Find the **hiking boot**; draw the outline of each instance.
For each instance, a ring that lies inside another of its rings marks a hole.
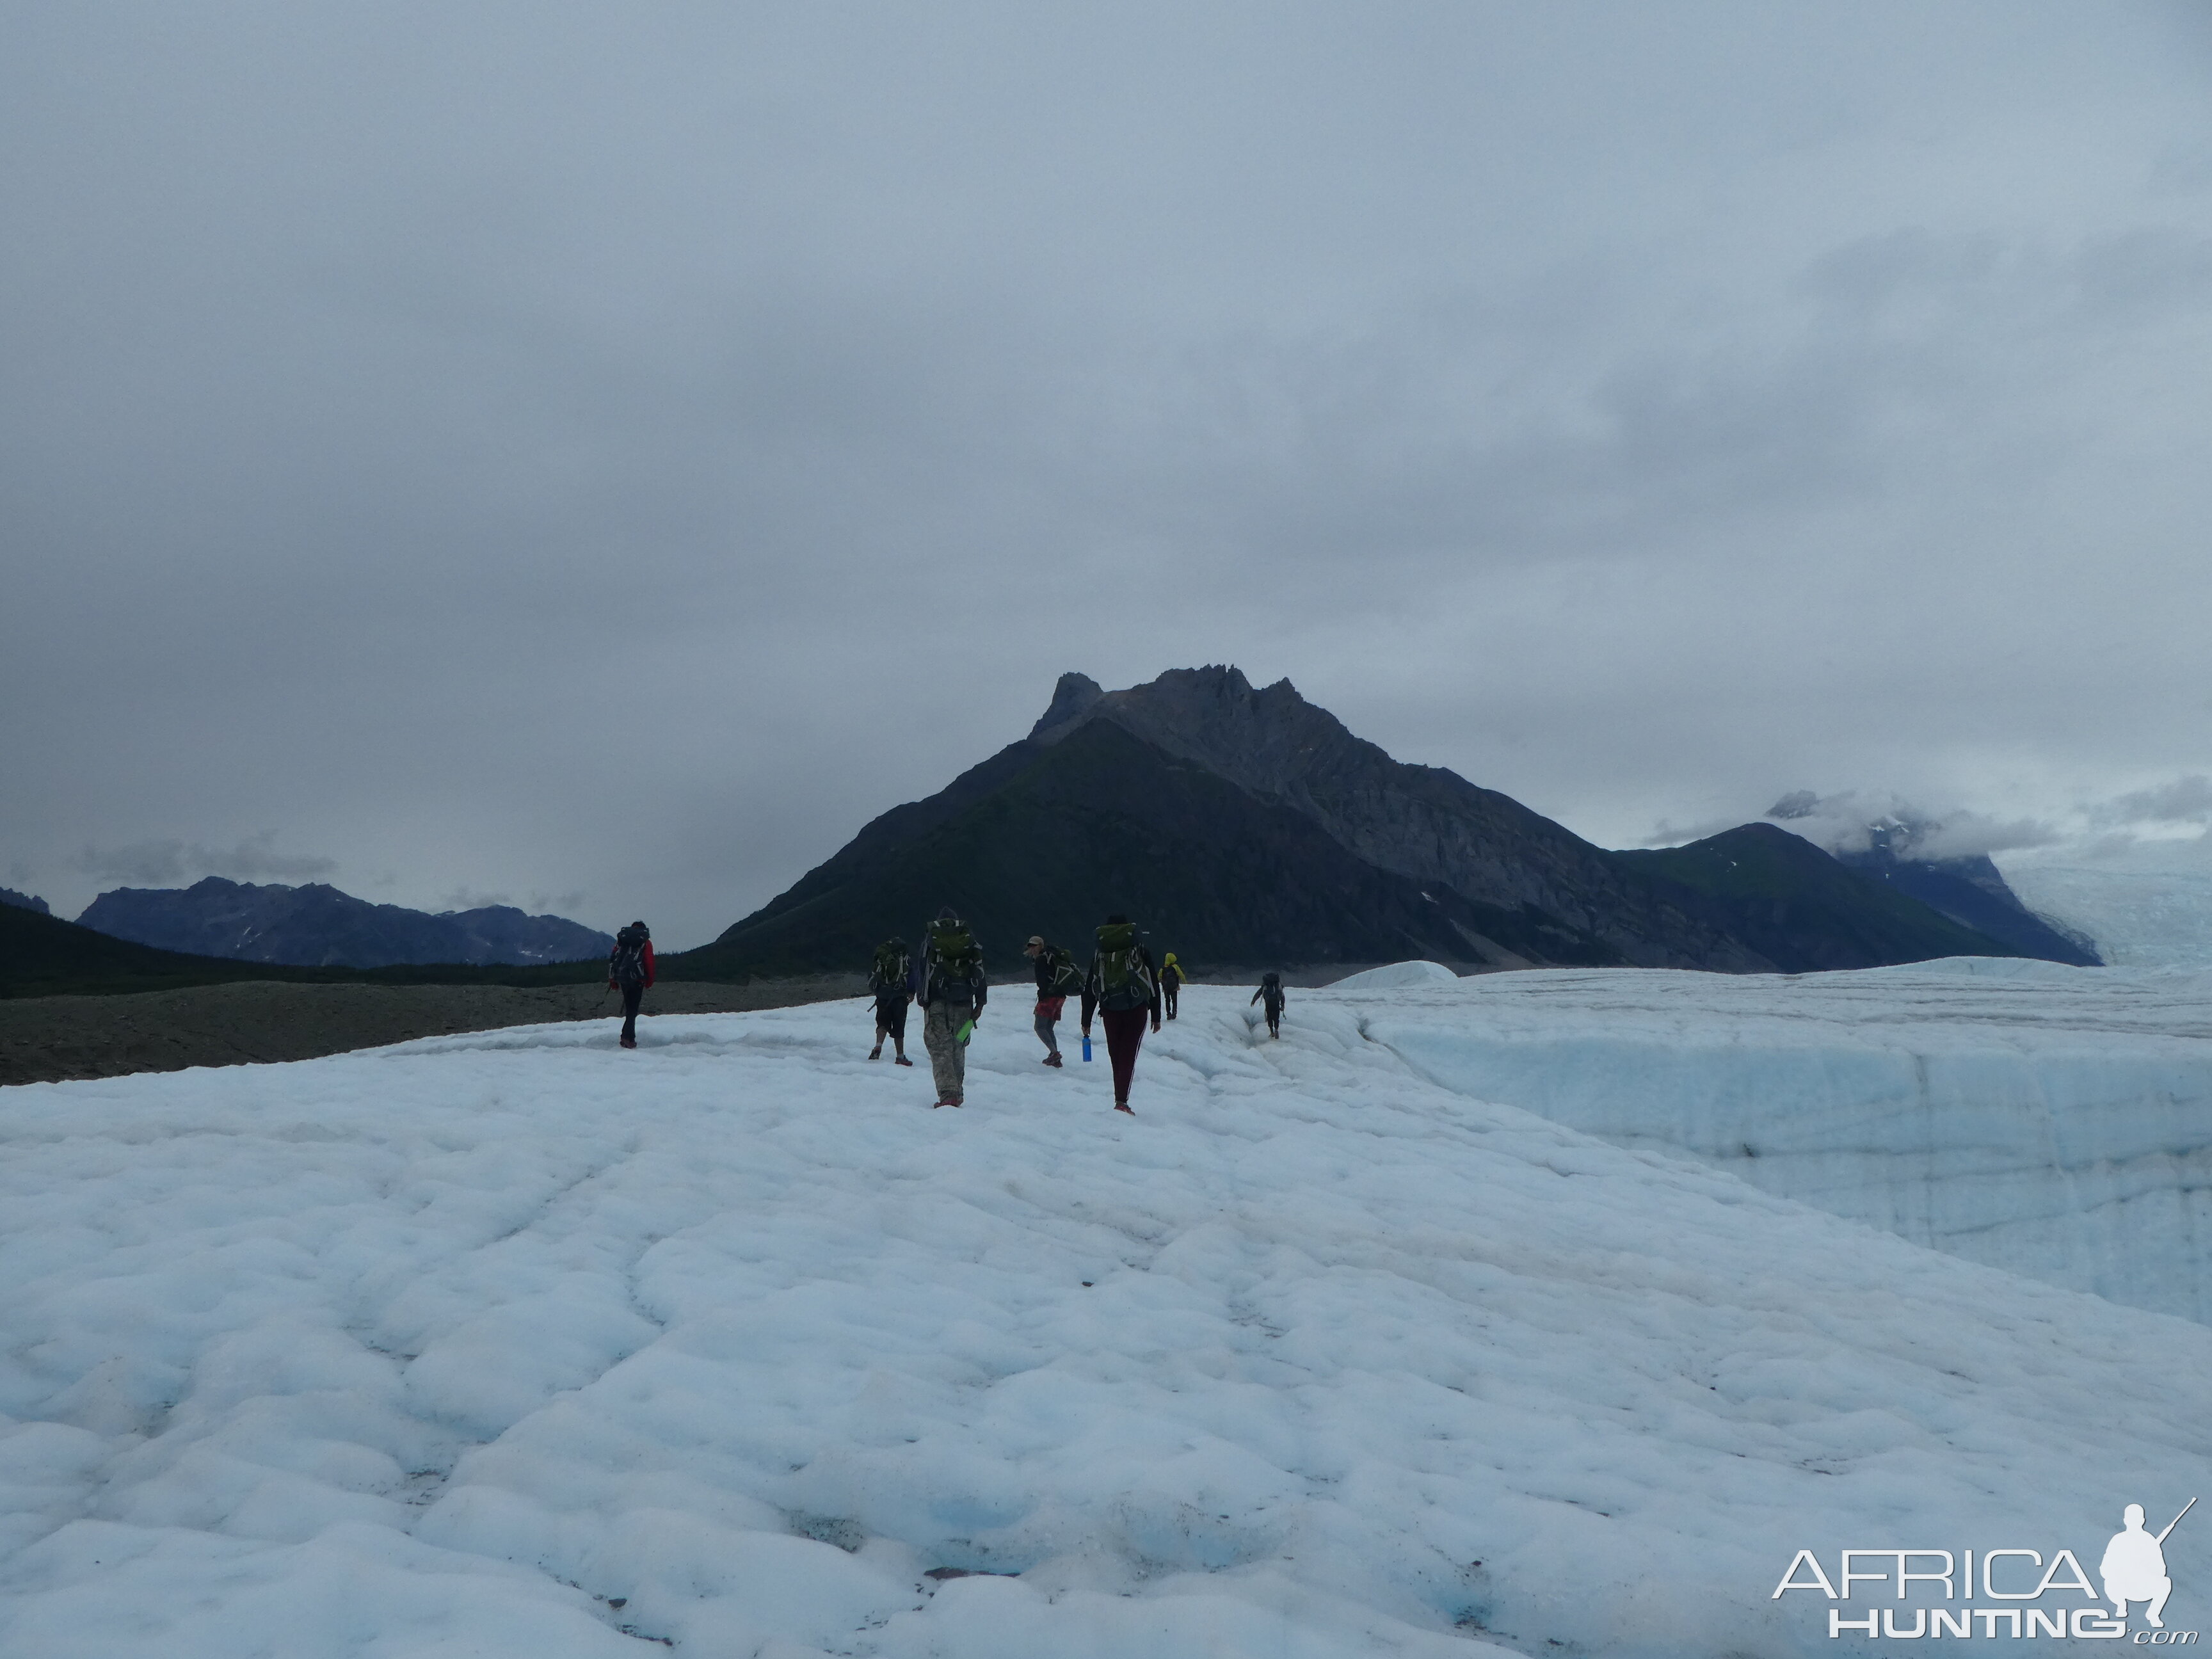
[[[871,1061],[880,1059],[882,1051],[880,1042],[871,1050],[866,1058]]]
[[[1060,1068],[1063,1064],[1062,1056],[1055,1053],[1044,1057],[1042,1063],[1047,1066]]]
[[[633,1049],[636,1048],[636,1041],[634,1036],[623,1036],[619,1039],[619,1046],[625,1049]]]
[[[902,1054],[896,1057],[895,1063],[899,1066],[911,1067],[915,1063],[908,1058]]]
[[[1114,1109],[1120,1112],[1133,1115],[1133,1110],[1126,1103],[1117,1101],[1115,1105]]]

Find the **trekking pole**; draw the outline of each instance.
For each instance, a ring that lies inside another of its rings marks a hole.
[[[2165,1539],[2194,1505],[2197,1499],[2193,1497],[2181,1512],[2167,1528],[2156,1535],[2156,1540],[2162,1545]]]

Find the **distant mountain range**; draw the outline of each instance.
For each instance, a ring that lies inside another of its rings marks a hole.
[[[2027,908],[1986,854],[1935,859],[1917,855],[1939,823],[1889,814],[1864,823],[1868,846],[1830,848],[1837,860],[1926,904],[1955,921],[2015,946],[2024,955],[2082,966],[2104,965],[2093,940]],[[1767,815],[1786,824],[1814,817],[1826,805],[1808,791],[1784,797]]]
[[[792,888],[700,949],[661,958],[666,979],[732,980],[857,969],[888,933],[918,941],[927,918],[949,902],[973,924],[995,969],[1018,972],[1021,942],[1036,931],[1081,949],[1106,912],[1124,910],[1195,971],[1373,963],[1418,957],[1474,966],[1629,965],[1746,972],[1850,969],[1972,953],[2095,963],[2091,944],[2027,909],[1987,859],[1916,859],[1920,833],[1906,824],[1837,857],[1773,823],[1750,823],[1680,848],[1614,853],[1595,846],[1509,798],[1442,769],[1399,763],[1284,682],[1257,690],[1233,666],[1174,671],[1120,692],[1067,673],[1031,732],[927,799],[888,811]],[[574,922],[498,905],[436,915],[366,902],[324,884],[254,886],[210,877],[185,890],[118,889],[100,896],[75,925],[46,915],[43,901],[0,889],[0,995],[137,988],[253,976],[568,980],[594,975],[612,939]]]
[[[613,946],[611,936],[554,915],[532,916],[508,905],[434,914],[366,902],[324,884],[255,885],[211,877],[180,890],[122,888],[100,894],[77,919],[80,925],[115,938],[167,951],[231,960],[319,967],[374,968],[397,964],[439,963],[532,965],[605,957]]]
[[[50,914],[49,907],[43,898],[18,892],[14,890],[0,887],[0,904],[28,910],[43,915]]]
[[[1602,850],[1509,798],[1442,769],[1399,763],[1283,683],[1257,690],[1233,666],[1173,671],[1146,684],[1109,693],[1082,674],[1065,674],[1033,731],[927,799],[887,811],[794,886],[700,950],[667,959],[670,977],[734,978],[851,968],[890,933],[916,939],[926,918],[949,902],[969,921],[994,964],[1015,968],[1021,941],[1036,931],[1080,947],[1107,911],[1125,911],[1196,969],[1383,961],[1424,956],[1464,966],[1613,964],[1765,972],[1859,967],[1954,955],[2033,954],[1962,921],[1771,825],[1752,824],[1685,848],[1628,854]]]
[[[592,982],[605,975],[604,961],[538,965],[403,964],[376,968],[304,967],[180,953],[126,941],[32,908],[0,903],[0,998],[116,994],[247,981],[276,981],[302,985],[367,983],[388,985],[495,984],[524,987]]]

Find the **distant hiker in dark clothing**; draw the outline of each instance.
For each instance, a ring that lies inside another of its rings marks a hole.
[[[912,1066],[913,1062],[904,1054],[903,1042],[908,1006],[913,995],[912,963],[904,939],[895,936],[877,949],[867,985],[875,1000],[875,1042],[867,1059],[879,1060],[884,1038],[889,1036],[894,1042],[896,1065]]]
[[[1066,996],[1080,991],[1084,976],[1068,951],[1033,934],[1024,951],[1034,965],[1038,995],[1035,1011],[1035,1030],[1048,1049],[1042,1063],[1055,1069],[1062,1066],[1063,1060],[1056,1042],[1056,1023],[1062,1014]]]
[[[1134,1068],[1147,1022],[1154,1034],[1161,1030],[1162,1017],[1158,969],[1126,916],[1115,913],[1097,930],[1096,951],[1082,988],[1082,1029],[1087,1039],[1095,1008],[1103,1020],[1112,1071],[1116,1110],[1131,1113],[1128,1100]]]
[[[949,906],[931,923],[919,972],[917,1000],[925,1011],[923,1035],[939,1095],[936,1105],[958,1107],[963,1103],[965,1043],[988,1000],[988,986],[981,954],[967,927]]]
[[[1164,1018],[1170,1021],[1176,1018],[1178,993],[1187,976],[1178,963],[1176,954],[1171,951],[1165,953],[1162,962],[1159,978]]]
[[[653,984],[656,972],[654,952],[647,925],[640,920],[619,930],[610,958],[609,987],[622,991],[623,1018],[619,1043],[623,1048],[635,1048],[635,1024],[643,992]]]
[[[1250,1000],[1251,1003],[1261,1003],[1264,998],[1264,1014],[1272,1037],[1279,1039],[1279,1027],[1285,999],[1279,972],[1270,971],[1264,975],[1261,985]]]

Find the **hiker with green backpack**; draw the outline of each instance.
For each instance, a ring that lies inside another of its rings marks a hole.
[[[894,1041],[896,1065],[911,1066],[913,1062],[905,1055],[903,1043],[908,1005],[914,993],[911,962],[906,942],[895,936],[877,948],[867,983],[875,1001],[875,1042],[867,1058],[871,1060],[879,1060],[886,1035]]]
[[[1024,951],[1035,966],[1037,995],[1035,1013],[1035,1029],[1048,1051],[1042,1063],[1054,1068],[1062,1067],[1063,1060],[1056,1042],[1056,1024],[1062,1013],[1066,996],[1080,993],[1084,976],[1067,951],[1047,941],[1040,935],[1032,935]]]
[[[1269,970],[1264,975],[1260,988],[1255,993],[1249,1004],[1262,1004],[1264,1015],[1272,1039],[1279,1039],[1281,1018],[1285,1000],[1279,971]]]
[[[970,931],[949,905],[931,922],[920,968],[916,1000],[924,1009],[923,1041],[930,1056],[939,1097],[934,1105],[958,1107],[963,1103],[966,1044],[988,1000],[988,985],[981,954]]]
[[[1147,1023],[1154,1034],[1161,1030],[1162,1009],[1158,967],[1127,915],[1112,914],[1097,933],[1097,948],[1082,989],[1082,1029],[1087,1042],[1095,1009],[1103,1023],[1113,1079],[1115,1110],[1133,1115],[1128,1100],[1134,1067]]]

